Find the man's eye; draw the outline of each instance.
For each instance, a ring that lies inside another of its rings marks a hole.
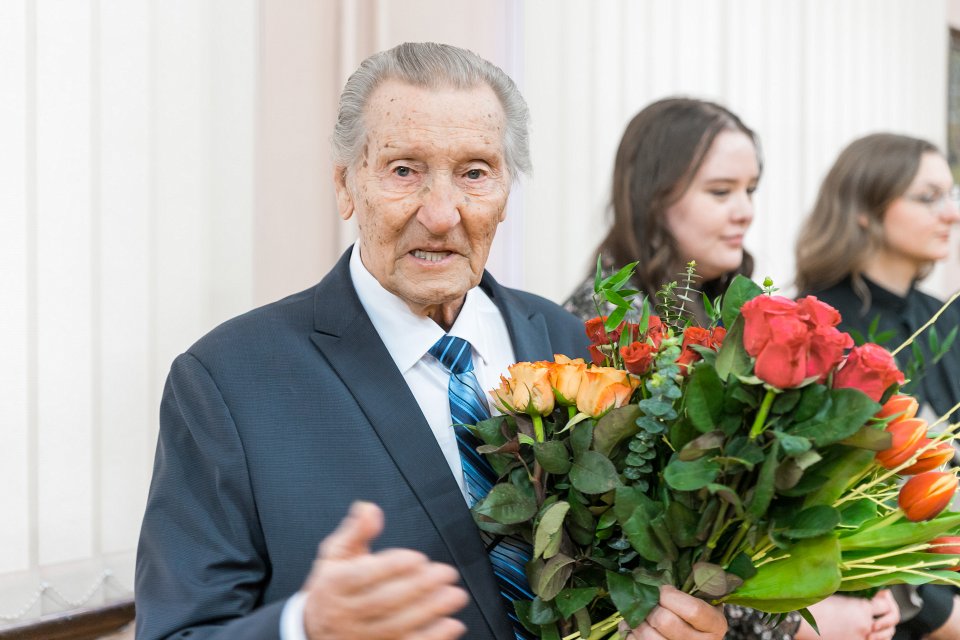
[[[408,167],[404,166],[399,166],[394,169],[395,176],[403,177],[407,177],[411,174],[412,170]]]
[[[468,171],[465,174],[468,179],[473,180],[478,180],[483,176],[483,172],[479,169],[472,169]]]

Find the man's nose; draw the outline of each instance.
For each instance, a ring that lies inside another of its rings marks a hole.
[[[459,193],[449,176],[440,175],[431,180],[426,192],[423,196],[417,216],[418,221],[432,234],[441,235],[448,232],[460,222],[459,201]]]

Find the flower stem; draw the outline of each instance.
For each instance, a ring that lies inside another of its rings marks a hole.
[[[572,405],[567,407],[568,411],[568,420],[574,418],[578,411],[576,405]]]
[[[532,417],[533,421],[535,437],[536,442],[540,442],[541,443],[545,441],[545,436],[544,432],[543,419],[539,414],[534,414]]]
[[[768,388],[750,431],[750,439],[754,440],[763,432],[766,418],[770,410],[776,394],[775,390]]]

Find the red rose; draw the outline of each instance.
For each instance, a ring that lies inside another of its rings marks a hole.
[[[797,303],[782,296],[772,296],[760,295],[742,304],[741,311],[744,321],[744,347],[750,356],[757,357],[773,336],[770,320],[774,317],[787,315],[792,316],[797,316]]]
[[[833,371],[842,360],[845,350],[853,346],[854,342],[851,336],[832,327],[821,326],[814,329],[809,345],[809,352],[807,362],[806,377],[816,376],[819,382],[825,381],[829,373]]]
[[[833,388],[855,388],[863,392],[876,402],[879,401],[886,389],[895,383],[902,384],[905,379],[902,373],[898,369],[893,357],[887,350],[873,343],[868,343],[853,348],[834,378]]]
[[[726,328],[717,326],[711,329],[710,338],[710,347],[716,350],[720,349],[726,334]]]
[[[604,324],[607,320],[607,316],[599,316],[586,321],[585,323],[585,332],[592,345],[615,343],[619,341],[621,333],[627,325],[624,321],[612,331],[606,331]]]
[[[653,344],[656,349],[659,349],[665,332],[665,328],[663,325],[659,316],[652,315],[648,317],[648,324],[646,336]]]
[[[685,373],[689,370],[689,366],[700,359],[700,354],[696,351],[690,348],[690,345],[698,345],[706,347],[710,347],[711,335],[710,331],[704,328],[695,326],[689,326],[683,331],[682,351],[677,360],[677,364],[682,365],[681,372]]]
[[[770,337],[756,358],[754,370],[756,376],[769,384],[781,389],[792,388],[800,385],[806,377],[807,365],[807,347],[810,340],[810,332],[805,322],[798,317],[784,315],[768,317],[765,324],[770,331]]]
[[[604,366],[606,362],[606,357],[595,344],[591,344],[588,348],[593,364],[600,366]]]
[[[836,309],[829,305],[820,301],[814,296],[808,296],[797,300],[798,309],[803,313],[807,315],[810,321],[817,326],[830,327],[835,327],[841,322],[841,315]]]
[[[626,346],[621,348],[620,352],[623,358],[625,367],[630,373],[641,375],[648,372],[652,365],[653,359],[657,349],[648,343],[636,341]]]

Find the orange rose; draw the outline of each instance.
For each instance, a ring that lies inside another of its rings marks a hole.
[[[550,382],[550,368],[553,363],[541,362],[521,362],[508,366],[509,378],[501,377],[501,385],[492,391],[491,395],[497,408],[504,412],[525,413],[532,415],[549,415],[553,410],[555,403],[554,395]]]
[[[611,409],[623,406],[630,400],[634,390],[639,385],[639,379],[633,378],[624,371],[617,369],[605,367],[591,367],[584,371],[577,397],[577,409],[581,412],[589,415],[594,418],[599,418]]]
[[[898,498],[898,503],[908,519],[914,522],[929,520],[936,517],[950,502],[958,486],[958,480],[952,473],[929,471],[910,478],[901,488]]]
[[[625,368],[631,373],[638,375],[646,374],[651,369],[656,352],[656,348],[650,343],[637,341],[620,348],[620,353],[623,359]]]
[[[875,459],[883,467],[890,470],[894,469],[908,460],[924,443],[930,441],[926,438],[927,428],[926,421],[918,419],[910,419],[895,422],[887,426],[886,431],[891,434],[891,446],[887,449],[876,454]]]
[[[555,363],[549,369],[549,380],[558,403],[562,406],[575,406],[578,392],[586,365],[583,359],[571,359],[561,354],[555,354]]]

